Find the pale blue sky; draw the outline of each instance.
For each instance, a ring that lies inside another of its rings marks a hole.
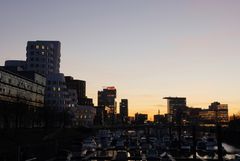
[[[93,97],[96,103],[97,92],[102,86],[115,85],[118,91],[118,100],[128,97],[130,105],[130,113],[141,112],[157,113],[157,109],[166,112],[166,101],[161,98],[167,96],[186,96],[189,105],[206,107],[213,101],[218,101],[229,104],[230,112],[240,112],[240,98],[239,94],[240,88],[240,18],[240,0],[234,0],[180,0],[87,0],[83,1],[79,0],[43,0],[39,1],[29,0],[6,0],[0,2],[0,19],[1,23],[0,34],[0,65],[7,59],[25,59],[25,49],[27,40],[59,40],[62,44],[62,52],[61,71],[67,75],[71,75],[78,79],[87,80],[87,92],[89,97]]]

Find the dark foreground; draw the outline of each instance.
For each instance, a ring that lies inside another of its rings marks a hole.
[[[126,151],[126,154],[132,154],[125,159],[130,160],[164,160],[165,156],[167,161],[172,159],[166,156],[170,153],[180,153],[180,156],[185,154],[179,151],[174,148],[172,152],[170,148],[166,151],[171,152],[164,155],[165,150],[163,147],[162,151],[158,151],[158,157],[150,156],[147,155],[154,155],[154,153],[150,154],[151,151],[155,145],[158,146],[157,141],[154,142],[154,136],[152,142],[148,142],[149,138],[148,136],[137,136],[138,139],[136,141],[136,136],[127,136],[127,138],[122,137],[123,130],[112,132],[110,137],[106,134],[97,137],[98,132],[92,129],[86,128],[80,127],[82,128],[69,129],[71,128],[51,129],[16,129],[0,130],[0,161],[54,161],[58,156],[65,155],[63,160],[67,160],[67,155],[71,153],[71,159],[68,159],[73,161],[88,160],[120,160],[117,158],[118,152]],[[239,140],[238,137],[238,133],[230,131],[223,131],[223,141],[231,144],[232,143],[238,144]],[[88,149],[89,142],[84,149],[83,145],[85,141],[89,139],[89,137],[93,137],[97,143],[96,145],[101,145],[101,147],[95,147],[95,151],[88,150],[87,154],[83,154],[84,150]],[[184,158],[180,157],[175,157],[171,160],[219,160],[214,158],[198,158],[194,159],[190,157],[188,157],[192,155]],[[78,155],[72,156],[74,150],[80,152],[79,157]],[[138,147],[140,147],[141,155],[136,154]],[[130,140],[140,145],[136,148],[136,144],[130,145],[131,144]],[[106,138],[109,137],[112,139],[102,140],[100,138]],[[126,139],[125,144],[120,144]],[[135,150],[130,151],[131,147]],[[146,138],[146,142],[144,142],[144,138]],[[146,148],[146,147],[150,145],[150,148]],[[147,149],[145,151],[143,147]],[[227,135],[232,137],[227,137]],[[127,147],[126,142],[128,142]],[[139,131],[136,133],[139,134]]]

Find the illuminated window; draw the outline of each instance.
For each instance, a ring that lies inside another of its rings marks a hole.
[[[46,52],[41,52],[42,55],[46,54],[44,53]]]
[[[39,49],[39,45],[36,45],[36,49]]]
[[[46,46],[42,45],[42,49],[45,49],[45,47]]]
[[[56,89],[57,88],[53,87],[53,91],[56,91]]]

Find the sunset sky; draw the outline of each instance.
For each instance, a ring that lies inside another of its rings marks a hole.
[[[162,114],[166,112],[166,100],[161,99],[165,96],[186,96],[188,106],[207,108],[211,102],[216,101],[229,105],[230,114],[240,112],[240,0],[136,0],[43,0],[39,1],[27,0],[8,0],[0,2],[0,65],[3,65],[6,59],[26,59],[26,44],[28,40],[59,40],[62,44],[61,71],[66,75],[70,75],[77,79],[87,80],[87,96],[94,98],[95,105],[97,101],[97,91],[101,90],[103,86],[115,86],[117,90],[117,100],[119,104],[121,98],[129,98],[129,110],[131,115],[137,112],[156,114],[159,108]]]

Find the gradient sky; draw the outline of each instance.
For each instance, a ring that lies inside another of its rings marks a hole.
[[[0,4],[0,55],[0,64],[3,65],[6,59],[25,59],[26,51],[25,47],[28,40],[58,40],[62,42],[61,72],[79,79],[87,80],[87,95],[97,101],[97,91],[104,86],[116,86],[118,94],[118,103],[121,98],[129,98],[130,115],[136,112],[148,113],[152,115],[160,109],[162,114],[166,112],[166,100],[161,99],[165,96],[187,96],[187,104],[190,106],[207,108],[210,103],[214,101],[229,104],[230,114],[240,112],[240,0],[234,0],[145,0],[70,0],[43,0],[39,1],[29,0],[2,0]]]

